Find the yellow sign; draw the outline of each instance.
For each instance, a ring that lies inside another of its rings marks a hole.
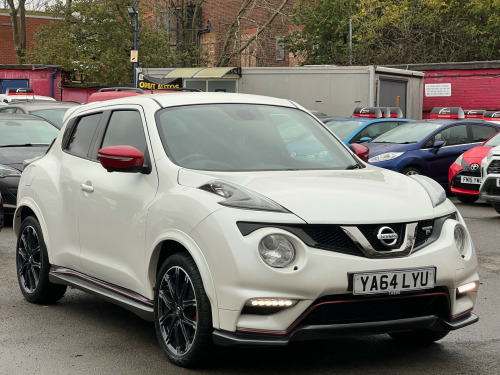
[[[132,63],[138,62],[138,50],[131,50],[130,58],[130,62],[134,62]]]
[[[160,90],[177,89],[181,88],[181,85],[177,83],[171,84],[159,84],[147,82],[139,82],[139,88],[143,89],[152,90]]]

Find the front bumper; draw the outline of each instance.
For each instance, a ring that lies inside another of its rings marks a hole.
[[[475,172],[461,170],[452,177],[450,181],[450,189],[452,193],[459,194],[478,196],[479,192],[480,184],[466,183],[462,182],[462,176],[480,178],[481,176],[479,171]]]
[[[348,335],[368,335],[424,329],[440,331],[450,331],[462,328],[477,322],[480,318],[471,312],[452,321],[445,320],[434,315],[429,315],[409,318],[370,322],[337,324],[323,325],[303,325],[298,327],[290,332],[281,333],[259,332],[233,332],[218,330],[213,331],[213,340],[216,345],[225,346],[284,346],[291,342],[326,339],[340,337],[344,337]]]
[[[483,182],[479,193],[479,197],[488,203],[500,203],[500,188],[499,184],[500,179],[500,175],[496,174],[497,175],[488,175]]]
[[[473,310],[477,291],[461,294],[457,292],[458,286],[474,282],[479,285],[476,255],[468,235],[469,250],[464,257],[459,255],[454,238],[454,231],[457,221],[449,219],[430,236],[430,243],[421,247],[408,256],[381,259],[315,248],[304,241],[302,237],[286,230],[286,226],[267,224],[256,230],[244,235],[238,229],[232,217],[223,214],[222,210],[211,215],[191,233],[201,248],[210,247],[210,251],[204,252],[211,275],[215,293],[211,297],[213,314],[218,316],[215,335],[225,340],[234,337],[255,337],[258,342],[261,337],[273,337],[278,341],[288,342],[298,335],[295,331],[310,331],[319,336],[323,329],[337,333],[356,332],[385,332],[403,329],[417,329],[422,319],[427,329],[443,329],[445,323],[453,325]],[[405,292],[398,295],[380,294],[359,296],[353,294],[351,274],[358,273],[432,267],[437,270],[434,289]],[[297,248],[297,259],[290,267],[278,269],[267,266],[258,255],[258,244],[263,237],[273,233],[285,234]],[[244,308],[252,298],[284,298],[298,301],[295,305],[274,313],[262,313],[250,312]],[[252,211],[241,211],[241,221],[251,222]],[[215,237],[212,233],[225,233]],[[262,220],[263,213],[257,216]],[[425,226],[419,229],[424,233]]]

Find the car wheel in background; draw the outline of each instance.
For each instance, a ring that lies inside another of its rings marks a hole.
[[[405,175],[419,175],[422,173],[417,168],[411,167],[409,167],[402,170],[404,171],[400,172]]]
[[[450,332],[448,331],[439,331],[427,330],[424,329],[420,330],[409,331],[399,332],[393,332],[388,334],[394,339],[399,342],[409,344],[419,344],[421,345],[430,344],[443,338]]]
[[[48,276],[50,265],[41,227],[37,219],[29,215],[22,223],[17,240],[16,251],[16,257],[17,275],[20,288],[25,298],[28,302],[42,304],[56,302],[64,296],[67,286],[51,283]]]
[[[496,204],[492,204],[492,206],[495,210],[496,212],[500,214],[500,204],[498,203],[494,203]]]
[[[212,320],[210,303],[204,289],[200,274],[192,258],[185,254],[179,253],[166,259],[161,267],[157,277],[155,292],[155,300],[154,317],[157,336],[163,350],[170,361],[177,365],[185,367],[194,367],[202,363],[209,354],[212,346]]]
[[[457,199],[461,202],[467,204],[471,204],[477,201],[479,196],[460,194],[455,194]]]

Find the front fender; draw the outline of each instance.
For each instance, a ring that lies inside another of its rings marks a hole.
[[[219,328],[219,321],[217,297],[212,275],[205,257],[196,242],[187,234],[177,229],[170,228],[160,232],[152,242],[154,246],[148,247],[151,251],[147,256],[149,260],[146,271],[147,277],[147,289],[153,294],[156,281],[156,273],[158,264],[158,260],[162,249],[162,244],[166,241],[173,241],[179,244],[186,249],[195,262],[200,273],[205,291],[210,301],[211,305],[213,324],[214,328]],[[148,298],[153,299],[153,295],[148,296]]]

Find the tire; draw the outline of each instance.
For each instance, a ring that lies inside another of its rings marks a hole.
[[[456,198],[462,203],[467,204],[471,204],[477,201],[479,196],[460,194],[455,194]]]
[[[412,167],[408,167],[408,168],[403,169],[401,173],[408,176],[413,175],[419,175],[422,173],[416,168]]]
[[[496,212],[500,214],[500,204],[498,203],[494,203],[496,204],[492,204],[492,206],[495,210]]]
[[[213,327],[210,303],[204,289],[200,274],[193,259],[188,254],[179,253],[171,256],[164,261],[157,276],[154,301],[154,317],[156,333],[161,347],[169,360],[176,365],[184,367],[195,367],[203,364],[210,354],[213,345],[212,336]]]
[[[16,249],[16,264],[18,281],[22,294],[27,301],[32,303],[41,304],[55,303],[64,296],[67,286],[58,284],[51,283],[48,276],[50,268],[49,259],[40,224],[36,218],[29,216],[22,223],[17,240]]]
[[[389,333],[390,336],[395,340],[401,343],[415,345],[428,345],[433,343],[443,338],[448,335],[449,331],[438,331],[428,330],[422,329],[424,330],[419,330]]]

